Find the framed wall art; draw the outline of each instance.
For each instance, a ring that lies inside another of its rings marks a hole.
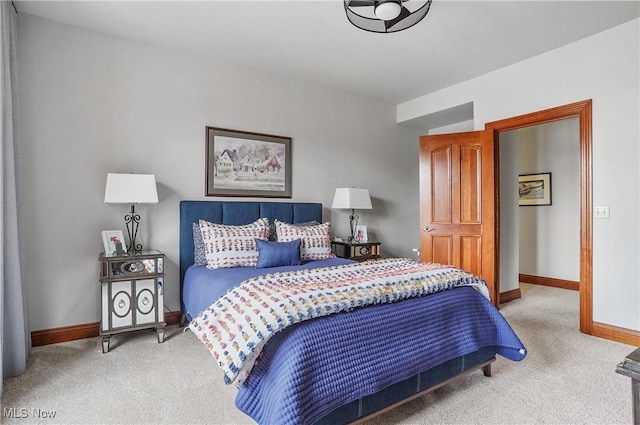
[[[291,182],[291,138],[287,137],[247,132],[206,126],[206,196],[270,197],[292,198]]]
[[[519,176],[519,206],[533,206],[550,205],[552,204],[551,185],[551,173],[540,173],[536,174],[527,174]]]

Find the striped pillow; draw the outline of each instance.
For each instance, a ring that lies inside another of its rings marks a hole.
[[[269,241],[277,241],[277,233],[275,224],[275,220],[274,222],[270,222],[269,227],[270,231],[269,236]],[[314,220],[311,221],[299,223],[295,223],[292,225],[299,226],[319,225],[320,223]]]
[[[207,262],[206,266],[211,269],[239,267],[255,267],[257,263],[258,255],[255,239],[260,239],[267,240],[269,232],[268,220],[263,217],[250,224],[237,226],[217,224],[203,220],[199,220],[199,225],[204,245]]]
[[[297,239],[301,239],[301,261],[328,259],[334,256],[331,249],[331,228],[329,222],[316,225],[294,225],[275,220],[277,237],[278,242],[289,242]]]

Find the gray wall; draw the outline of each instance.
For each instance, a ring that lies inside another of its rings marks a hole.
[[[34,330],[99,321],[98,253],[102,250],[100,230],[124,229],[123,217],[128,207],[102,203],[107,172],[155,173],[158,184],[160,203],[138,206],[142,216],[141,237],[145,246],[161,250],[167,255],[165,304],[170,310],[179,311],[178,252],[178,202],[183,199],[204,199],[205,125],[293,137],[293,201],[323,202],[325,219],[332,221],[336,235],[348,234],[348,212],[329,210],[335,187],[352,186],[370,189],[374,210],[360,212],[360,223],[368,226],[369,238],[383,241],[383,254],[390,256],[414,256],[410,249],[418,246],[418,131],[396,124],[395,105],[350,95],[290,79],[267,75],[250,69],[232,68],[211,60],[189,56],[20,14],[18,51],[24,181],[22,190],[30,329]]]
[[[499,222],[500,228],[500,253],[499,266],[500,292],[505,292],[519,288],[519,223],[518,188],[519,163],[518,158],[519,145],[517,135],[518,130],[501,133],[499,137],[500,205],[500,218]]]
[[[576,281],[580,280],[580,166],[579,139],[579,120],[574,118],[520,130],[521,138],[519,154],[520,174],[529,174],[541,172],[552,172],[552,206],[519,207],[520,249],[520,273]]]
[[[576,117],[542,125],[500,133],[500,218],[501,234],[500,238],[501,254],[500,262],[501,292],[518,288],[518,273],[575,281],[580,280],[580,178],[579,121]],[[552,172],[552,205],[519,207],[517,193],[517,174]]]

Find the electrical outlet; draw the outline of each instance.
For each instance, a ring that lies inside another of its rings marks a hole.
[[[594,211],[594,218],[599,219],[609,219],[610,217],[610,213],[609,206],[595,206]]]

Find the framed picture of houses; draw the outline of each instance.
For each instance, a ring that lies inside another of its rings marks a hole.
[[[211,127],[206,127],[206,196],[268,197],[292,198],[291,182],[291,138],[286,137]]]

